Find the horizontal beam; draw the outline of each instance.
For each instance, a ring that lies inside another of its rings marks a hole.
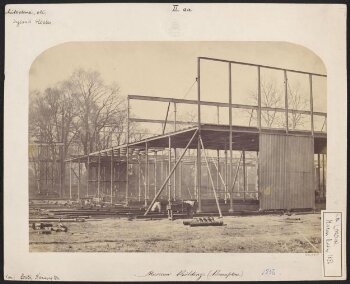
[[[170,102],[188,104],[198,104],[198,100],[177,99],[175,98],[156,97],[148,96],[132,95],[127,96],[129,99],[138,100],[152,101],[165,102]],[[225,107],[229,107],[229,103],[215,102],[204,101],[200,101],[200,105],[208,106]],[[258,110],[258,106],[249,105],[241,104],[231,104],[231,108],[254,110]],[[262,107],[261,108],[262,111],[268,111],[285,112],[285,108]],[[288,112],[293,113],[306,114],[311,115],[311,111],[288,109]],[[131,121],[140,122],[152,122],[156,121],[151,119],[149,121],[146,119],[130,118]],[[327,117],[327,114],[323,112],[312,112],[316,115]],[[194,124],[195,122],[182,121],[176,123],[189,124]],[[159,120],[159,123],[164,123],[164,120]],[[140,121],[144,119],[146,121]],[[173,123],[172,121],[168,123]]]
[[[318,76],[323,77],[327,77],[327,75],[325,74],[316,73],[303,71],[291,69],[289,69],[277,67],[265,65],[256,64],[243,62],[237,61],[226,60],[213,58],[207,57],[199,57],[199,59],[213,61],[228,63],[241,65],[257,67],[261,67],[261,68],[277,70],[290,72],[304,74]]]
[[[150,119],[134,118],[129,118],[129,121],[131,122],[135,122],[152,123],[165,123],[165,120]],[[177,121],[176,120],[176,124],[196,125],[197,123],[198,122],[181,121]],[[168,124],[174,124],[175,122],[175,121],[167,121]]]

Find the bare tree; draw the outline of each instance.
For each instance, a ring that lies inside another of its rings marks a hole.
[[[94,151],[111,146],[114,142],[121,143],[126,122],[126,112],[125,99],[119,95],[119,88],[115,85],[107,86],[103,81],[99,73],[92,71],[86,71],[79,69],[73,73],[71,77],[51,88],[46,89],[43,93],[37,92],[30,93],[29,129],[31,141],[37,141],[39,145],[43,143],[50,149],[50,158],[55,161],[58,156],[59,162],[60,182],[64,186],[65,176],[65,169],[64,160],[71,154],[87,154]],[[61,143],[62,147],[57,147],[57,143]]]
[[[276,83],[273,81],[261,81],[261,104],[262,108],[269,108],[261,111],[261,116],[262,124],[269,128],[274,127],[272,126],[284,128],[286,127],[285,115],[281,117],[277,114],[282,112],[280,109],[285,109],[284,100],[284,92],[276,87]],[[298,112],[294,111],[303,109],[305,105],[307,105],[308,101],[302,98],[302,95],[300,91],[300,86],[301,85],[297,84],[291,88],[288,83],[287,93],[288,92],[288,103],[289,115],[288,120],[289,128],[293,130],[300,126],[303,126],[305,122],[302,115]],[[254,105],[258,105],[258,95],[257,91],[255,91],[250,93],[250,98]],[[256,120],[257,118],[255,114],[252,119]]]

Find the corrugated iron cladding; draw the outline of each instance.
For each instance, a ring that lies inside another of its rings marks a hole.
[[[286,209],[309,208],[314,208],[315,203],[314,180],[313,162],[314,156],[314,145],[312,136],[293,136],[269,134],[261,134],[259,141],[259,185],[261,196],[260,205],[261,209]]]

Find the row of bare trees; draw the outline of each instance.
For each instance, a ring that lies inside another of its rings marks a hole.
[[[268,128],[278,127],[282,128],[286,128],[286,122],[283,110],[283,112],[277,109],[285,109],[285,99],[284,92],[278,88],[276,83],[272,80],[266,80],[261,82],[261,106],[269,109],[261,111],[261,120],[263,125]],[[299,85],[297,84],[291,88],[288,83],[287,93],[287,97],[289,113],[288,122],[288,127],[293,130],[305,126],[306,121],[302,114],[292,110],[310,110],[309,101],[305,98],[304,98]],[[256,91],[250,93],[250,99],[254,105],[258,105],[258,95]],[[256,116],[251,117],[256,120]],[[277,114],[283,114],[282,116]]]
[[[35,91],[30,94],[29,121],[29,143],[45,150],[40,152],[31,147],[32,151],[29,151],[32,161],[38,161],[38,156],[45,152],[45,156],[40,159],[55,161],[52,166],[57,168],[54,172],[59,173],[56,177],[62,185],[65,181],[65,169],[64,160],[71,155],[84,155],[97,150],[120,144],[125,142],[127,122],[127,109],[125,98],[120,95],[119,88],[116,84],[109,85],[105,84],[98,72],[79,69],[74,72],[68,79],[42,92]],[[40,166],[38,163],[33,163],[34,176],[37,180],[40,179],[38,171]]]

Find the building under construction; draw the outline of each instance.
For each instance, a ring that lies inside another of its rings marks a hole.
[[[145,208],[146,216],[156,201],[170,205],[186,200],[197,200],[197,212],[219,212],[219,215],[250,207],[261,210],[277,210],[316,209],[316,203],[325,199],[326,153],[327,136],[326,129],[327,113],[314,111],[313,102],[314,97],[313,82],[315,78],[325,77],[327,75],[254,64],[203,57],[198,57],[196,83],[198,96],[196,100],[128,95],[128,125],[126,143],[81,156],[73,156],[65,162],[69,169],[69,190],[71,199],[96,198],[100,201],[129,206],[133,203]],[[227,65],[228,81],[227,102],[204,101],[201,97],[201,65],[203,61],[212,61]],[[232,78],[231,74],[233,65],[249,66],[257,71],[257,105],[246,105],[233,103]],[[261,71],[267,69],[276,70],[284,75],[284,107],[270,107],[262,104],[261,79]],[[288,75],[294,73],[308,77],[309,93],[309,109],[295,109],[288,103]],[[161,102],[169,106],[164,120],[131,117],[130,105],[132,101],[146,101]],[[162,125],[162,133],[138,140],[131,140],[129,136],[129,127],[131,123],[153,123]],[[191,105],[196,107],[196,121],[177,120],[176,111],[179,105]],[[263,124],[262,117],[267,112],[273,112],[283,117],[284,127],[270,127]],[[305,117],[310,121],[308,129],[294,129],[289,120],[296,115]],[[217,111],[217,123],[205,123],[203,107],[214,107]],[[250,114],[250,118],[246,125],[237,125],[234,111],[238,109]],[[228,111],[228,119],[223,124],[219,112]],[[322,127],[315,127],[315,118],[324,120]],[[173,109],[173,119],[167,119],[170,105]],[[172,132],[164,132],[166,125],[171,125]]]

